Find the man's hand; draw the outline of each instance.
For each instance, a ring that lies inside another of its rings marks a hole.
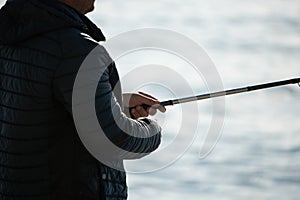
[[[150,114],[151,115],[155,115],[158,108],[161,112],[165,112],[166,111],[165,107],[161,106],[159,101],[155,98],[147,94],[142,92],[137,92],[139,93],[127,93],[123,94],[123,96],[124,106],[128,109],[132,118],[137,119],[141,117],[146,117]],[[148,107],[149,108],[144,109],[142,105],[147,105]]]

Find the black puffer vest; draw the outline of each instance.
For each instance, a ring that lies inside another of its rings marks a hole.
[[[126,173],[112,168],[96,160],[84,147],[77,134],[72,115],[72,91],[75,78],[81,64],[85,58],[98,44],[104,37],[100,30],[87,18],[73,9],[55,0],[9,0],[0,11],[0,200],[61,200],[98,200],[102,199],[111,200],[122,200],[127,199]],[[98,67],[106,67],[104,75],[99,82],[96,97],[96,109],[99,119],[110,125],[105,134],[113,141],[118,141],[118,146],[128,151],[144,153],[141,157],[155,150],[160,143],[160,127],[154,122],[150,120],[139,121],[127,118],[122,112],[121,90],[112,90],[118,82],[117,70],[104,48],[100,46]],[[123,154],[115,161],[121,166],[127,157]],[[126,134],[124,130],[130,130],[133,134]],[[140,135],[144,136],[153,135],[150,137],[133,137]]]

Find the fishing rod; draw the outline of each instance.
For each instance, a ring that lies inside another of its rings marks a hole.
[[[295,78],[291,79],[273,82],[249,86],[238,88],[221,91],[210,93],[193,96],[175,99],[171,100],[163,101],[160,104],[160,106],[170,106],[178,104],[196,101],[213,98],[230,95],[242,93],[259,90],[276,87],[291,84],[298,84],[300,88],[300,78]],[[150,105],[142,104],[141,106],[146,110],[151,107]],[[135,108],[133,107],[129,108],[129,110],[130,116],[131,114],[131,110]],[[160,107],[154,107],[157,109]]]
[[[300,88],[300,78],[293,78],[295,79],[284,80],[280,81],[272,82],[256,85],[249,86],[233,89],[204,94],[199,95],[195,96],[187,97],[176,99],[165,101],[163,101],[159,104],[162,106],[169,106],[184,103],[212,98],[242,93],[258,90],[281,86],[291,84],[298,84]],[[142,105],[143,108],[149,108],[149,106],[147,105]]]

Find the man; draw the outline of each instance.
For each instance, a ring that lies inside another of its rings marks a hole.
[[[125,173],[104,164],[94,158],[84,147],[77,134],[72,115],[72,91],[76,75],[86,56],[96,47],[100,48],[97,67],[103,68],[104,72],[99,81],[95,97],[97,116],[107,137],[119,147],[129,152],[140,153],[144,156],[155,150],[160,144],[160,128],[155,122],[148,119],[137,119],[148,115],[151,110],[143,108],[143,104],[151,106],[159,104],[159,101],[146,94],[140,93],[124,95],[124,106],[131,108],[132,119],[122,113],[122,98],[117,71],[113,62],[103,47],[96,43],[105,39],[101,31],[84,15],[94,9],[94,0],[9,0],[0,10],[0,200],[7,200],[69,200],[122,200],[127,199],[127,190]],[[116,155],[116,161],[123,165],[124,155]],[[136,136],[142,137],[133,137],[127,132],[131,132]],[[164,112],[164,108],[159,109]]]

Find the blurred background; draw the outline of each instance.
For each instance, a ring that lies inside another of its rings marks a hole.
[[[205,106],[210,106],[209,102],[199,102],[201,112],[199,117],[200,123],[198,135],[191,146],[179,160],[169,166],[155,172],[138,174],[132,173],[128,174],[129,194],[129,200],[149,199],[166,200],[172,199],[177,200],[187,199],[192,200],[204,199],[209,200],[219,199],[238,200],[244,199],[275,200],[285,199],[292,200],[298,200],[300,195],[300,126],[298,114],[300,114],[300,88],[294,85],[279,88],[227,97],[226,102],[226,114],[221,138],[209,156],[204,159],[199,159],[199,153],[202,139],[209,122],[212,111]],[[125,1],[117,0],[97,0],[96,11],[88,15],[101,27],[107,38],[135,29],[150,27],[168,29],[178,32],[192,39],[202,46],[213,61],[222,79],[225,88],[237,87],[300,76],[300,0],[209,0],[156,0],[152,1],[130,0]],[[171,129],[164,129],[163,145],[169,144],[173,133]],[[143,167],[143,161],[136,161],[134,165]],[[177,124],[176,120],[169,119],[169,123]],[[175,111],[169,109],[167,114],[172,115]],[[121,75],[123,66],[119,63]],[[147,165],[152,165],[148,160]]]
[[[200,122],[198,135],[183,156],[168,167],[149,173],[128,173],[129,195],[129,200],[151,199],[162,200],[172,199],[177,200],[187,199],[192,200],[204,199],[209,200],[219,199],[238,200],[244,199],[275,200],[298,200],[300,195],[300,125],[298,115],[300,111],[300,88],[294,85],[234,96],[226,97],[226,114],[221,137],[213,151],[204,159],[199,159],[199,153],[202,140],[208,125],[212,110],[205,107],[210,105],[209,101],[198,103],[201,111],[199,118]],[[202,46],[215,64],[223,82],[225,88],[230,88],[296,77],[300,77],[300,0],[189,0],[155,0],[151,1],[135,0],[96,0],[96,11],[88,15],[103,31],[107,38],[135,29],[152,27],[172,30],[180,33],[192,39]],[[173,131],[167,127],[164,131],[163,146],[171,142]],[[146,164],[141,160],[134,163],[137,167]],[[170,119],[168,123],[176,124],[176,119]],[[173,109],[168,109],[168,115],[172,115]],[[160,92],[153,88],[154,95]],[[0,6],[5,2],[0,0]],[[147,165],[152,165],[148,160]],[[119,69],[122,77],[122,69]]]
[[[228,97],[226,99],[226,115],[221,138],[209,156],[204,159],[199,159],[200,146],[207,127],[213,111],[205,107],[210,105],[209,101],[199,103],[201,112],[199,117],[200,125],[198,136],[191,146],[179,160],[169,166],[155,172],[138,174],[132,173],[128,174],[129,194],[129,200],[149,199],[166,200],[173,199],[178,200],[187,199],[192,200],[205,199],[209,200],[218,199],[238,200],[243,199],[278,199],[298,200],[300,195],[300,126],[298,114],[300,114],[300,88],[295,85]],[[96,10],[89,15],[109,38],[121,33],[135,29],[152,27],[172,30],[180,33],[192,39],[202,46],[213,61],[222,79],[225,88],[237,87],[300,76],[300,0],[209,0],[156,0],[152,1],[130,0],[125,1],[117,0],[97,0]],[[164,129],[163,146],[169,144],[173,133],[171,129]],[[137,167],[152,164],[148,161],[145,165],[142,160],[134,162]],[[175,112],[170,108],[166,115],[171,115]],[[118,63],[122,77],[122,63]],[[176,120],[170,119],[169,123],[177,124]],[[159,95],[155,93],[154,88],[152,94]],[[142,56],[135,59],[143,59]]]

